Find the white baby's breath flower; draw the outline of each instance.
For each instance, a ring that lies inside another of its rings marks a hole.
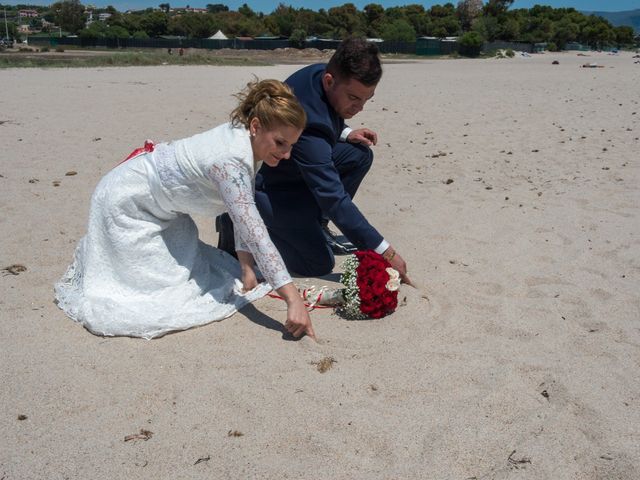
[[[356,270],[359,264],[358,258],[354,255],[349,255],[343,264],[344,272],[341,277],[341,282],[345,287],[343,291],[345,302],[343,306],[340,310],[349,318],[358,319],[363,319],[367,317],[360,311],[360,304],[359,289],[357,285],[357,274]]]

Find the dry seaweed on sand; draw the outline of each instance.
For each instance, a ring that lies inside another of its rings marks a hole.
[[[124,437],[124,441],[126,442],[134,440],[142,440],[146,441],[150,439],[153,435],[153,432],[141,428],[139,433],[135,434],[128,435]]]
[[[311,362],[312,364],[317,366],[317,370],[321,373],[324,373],[331,369],[334,363],[338,363],[337,362],[333,357],[324,357],[324,358],[317,362]]]
[[[516,469],[525,464],[531,464],[531,460],[529,457],[513,458],[513,456],[516,452],[516,450],[513,450],[509,456],[507,460],[510,465],[516,468]]]
[[[4,272],[4,275],[18,275],[23,272],[27,270],[26,266],[25,266],[21,264],[14,264],[9,266],[2,268],[2,272]]]

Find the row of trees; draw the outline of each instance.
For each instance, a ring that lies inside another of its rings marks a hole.
[[[530,9],[509,9],[514,0],[461,0],[456,4],[448,3],[427,8],[418,4],[387,8],[375,3],[368,4],[361,11],[352,3],[317,11],[304,8],[295,8],[281,3],[273,12],[266,14],[255,12],[246,3],[235,12],[222,4],[208,4],[206,14],[172,10],[169,3],[161,3],[158,9],[149,9],[136,12],[122,13],[111,7],[101,10],[112,15],[104,22],[95,22],[85,28],[86,10],[79,0],[62,0],[51,5],[45,15],[68,32],[89,38],[134,36],[142,38],[169,35],[204,38],[221,29],[227,36],[248,36],[271,35],[301,40],[308,36],[339,39],[351,35],[382,38],[388,40],[412,42],[419,36],[447,37],[467,35],[467,39],[486,41],[496,40],[553,43],[559,48],[575,41],[595,47],[633,45],[635,33],[631,27],[614,27],[605,19],[595,16],[587,16],[571,8],[555,8],[537,5]]]

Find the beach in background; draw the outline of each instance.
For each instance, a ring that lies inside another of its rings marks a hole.
[[[100,177],[148,138],[158,142],[186,137],[225,122],[236,101],[232,95],[254,77],[284,79],[301,66],[230,67],[178,66],[80,69],[4,69],[0,74],[0,275],[0,479],[224,478],[299,479],[640,479],[640,252],[640,67],[628,52],[618,54],[569,52],[508,59],[415,60],[387,63],[375,96],[349,124],[378,131],[374,165],[354,201],[405,259],[418,289],[402,286],[398,311],[378,321],[347,321],[326,308],[311,313],[318,340],[289,341],[283,335],[285,303],[268,296],[226,320],[154,340],[96,337],[69,319],[53,304],[53,286],[71,261],[75,246],[86,230],[90,196]],[[306,285],[333,285],[340,277],[342,259],[338,256],[334,276],[295,280]],[[197,218],[202,239],[216,245],[213,218]],[[582,68],[589,62],[604,68]]]

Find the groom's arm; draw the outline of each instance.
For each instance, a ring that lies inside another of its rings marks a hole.
[[[384,241],[382,235],[371,225],[353,202],[345,190],[337,170],[332,160],[332,145],[322,133],[307,129],[295,145],[292,153],[292,157],[299,167],[302,177],[324,214],[333,221],[351,242],[359,249],[377,249]]]

